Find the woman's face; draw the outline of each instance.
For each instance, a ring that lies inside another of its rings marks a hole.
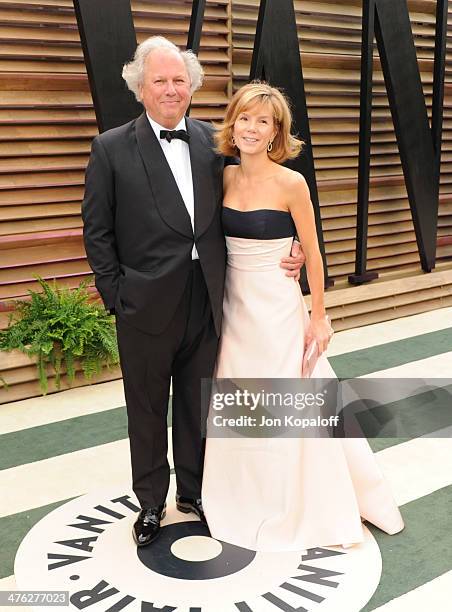
[[[243,153],[252,155],[256,154],[260,154],[267,149],[268,144],[275,138],[277,132],[274,122],[272,106],[268,103],[258,103],[245,110],[238,115],[233,127],[233,135],[237,148]]]

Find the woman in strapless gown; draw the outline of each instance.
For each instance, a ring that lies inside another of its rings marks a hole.
[[[211,536],[216,539],[257,551],[292,551],[331,545],[348,545],[364,541],[362,517],[392,535],[404,528],[401,515],[367,441],[362,438],[229,438],[207,437],[203,480],[202,501]],[[290,122],[279,107],[287,103],[279,91],[263,83],[247,85],[236,93],[227,111],[223,133],[230,129],[241,158],[241,167],[226,169],[224,187],[223,226],[226,238],[227,258],[222,331],[216,365],[216,378],[301,378],[303,351],[307,338],[315,337],[323,349],[328,343],[327,325],[312,326],[299,284],[285,274],[279,262],[290,254],[294,235],[298,232],[304,249],[306,245],[302,230],[298,227],[299,216],[281,208],[281,186],[292,171],[284,169],[284,174],[271,175],[276,164],[264,166],[263,155],[267,155],[261,142],[269,130],[259,121],[268,114],[296,154],[300,147],[296,140],[289,141]],[[266,206],[258,206],[259,187],[247,191],[241,172],[255,172],[261,168],[267,169],[269,179],[261,196]],[[320,290],[310,274],[310,256],[307,248],[306,263],[313,305],[323,305],[323,276]],[[335,374],[323,352],[312,373],[312,377],[335,378]],[[278,141],[272,133],[265,143]],[[219,150],[230,153],[220,141]],[[244,114],[247,127],[239,126]]]

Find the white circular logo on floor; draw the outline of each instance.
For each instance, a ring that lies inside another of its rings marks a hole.
[[[138,512],[136,498],[126,487],[82,496],[57,508],[33,527],[21,544],[16,557],[15,572],[18,589],[69,591],[71,609],[112,612],[173,612],[271,612],[286,611],[357,612],[369,601],[379,582],[381,571],[380,551],[371,533],[365,528],[366,538],[363,543],[350,549],[335,547],[310,549],[306,551],[282,553],[257,553],[210,538],[206,527],[192,514],[182,514],[176,510],[174,499],[174,481],[172,477],[167,514],[163,521],[159,538],[149,546],[137,549],[130,534]]]

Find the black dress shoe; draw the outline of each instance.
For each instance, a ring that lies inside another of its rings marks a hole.
[[[192,512],[196,514],[204,524],[207,524],[202,505],[202,502],[200,498],[196,499],[181,496],[178,494],[176,494],[176,505],[178,510],[184,513]]]
[[[159,534],[160,528],[160,521],[166,516],[166,504],[155,507],[141,510],[133,527],[133,537],[138,547],[146,546],[154,541]]]

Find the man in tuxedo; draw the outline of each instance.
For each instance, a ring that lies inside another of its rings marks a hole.
[[[107,309],[116,315],[116,325],[127,408],[134,491],[142,508],[132,531],[138,546],[148,545],[157,537],[165,511],[170,472],[167,456],[167,412],[171,378],[173,385],[172,418],[173,453],[177,486],[176,507],[183,512],[194,512],[205,522],[200,496],[203,466],[203,442],[201,432],[201,379],[212,377],[221,325],[226,256],[221,216],[223,158],[214,151],[212,125],[185,117],[193,92],[202,84],[202,69],[194,53],[184,52],[163,37],[152,37],[139,45],[133,61],[124,67],[123,77],[146,110],[137,119],[94,138],[86,174],[85,195],[82,207],[85,247],[98,290]],[[297,276],[303,256],[290,257],[283,265],[289,274]]]

